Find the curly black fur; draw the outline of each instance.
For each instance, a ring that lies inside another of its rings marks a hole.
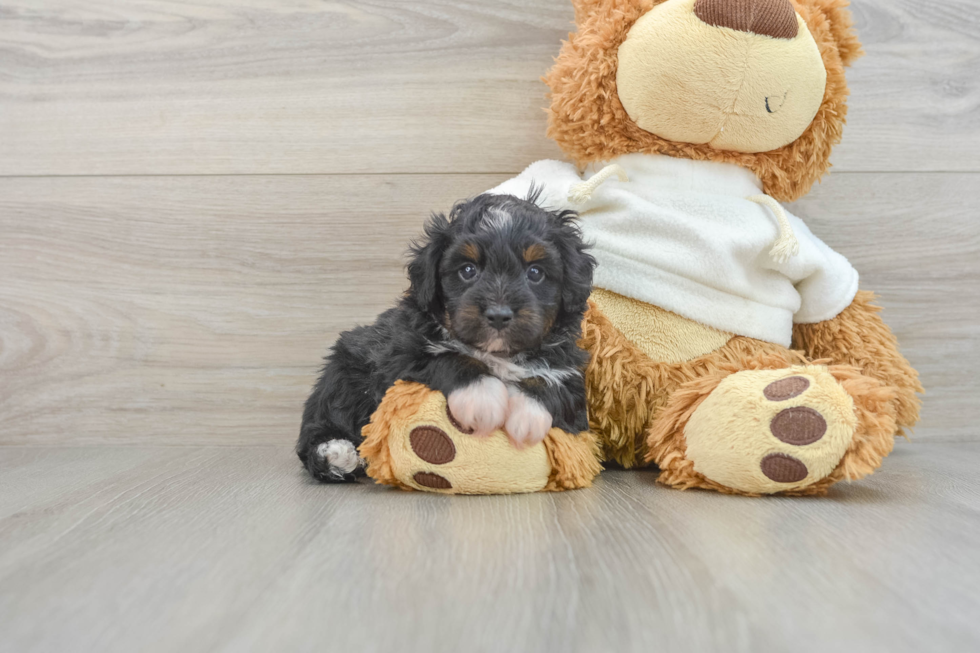
[[[553,416],[553,425],[575,434],[588,429],[583,372],[589,356],[577,346],[595,265],[577,227],[573,211],[554,213],[536,206],[534,192],[525,200],[503,195],[482,195],[455,205],[448,219],[442,214],[433,215],[426,226],[423,238],[412,246],[408,274],[411,286],[397,306],[381,314],[374,324],[343,332],[327,357],[321,375],[306,403],[296,453],[314,478],[327,482],[350,481],[363,473],[360,467],[349,473],[337,468],[316,452],[321,444],[334,440],[347,440],[355,446],[362,442],[361,431],[395,380],[419,382],[446,395],[489,374],[500,376],[498,361],[523,373],[507,380],[540,402]],[[508,310],[513,315],[504,328],[489,324],[487,309]]]

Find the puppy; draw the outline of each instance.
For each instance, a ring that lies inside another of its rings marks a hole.
[[[525,447],[541,441],[553,425],[574,434],[588,429],[583,371],[589,356],[577,346],[595,264],[569,211],[553,213],[536,206],[537,193],[524,200],[504,195],[482,195],[455,205],[449,217],[432,215],[422,240],[413,244],[408,272],[410,287],[397,306],[381,314],[375,323],[343,333],[333,348],[306,404],[296,453],[311,475],[322,482],[345,482],[364,474],[356,448],[362,441],[361,432],[395,380],[419,382],[446,395],[451,415],[462,430],[482,437],[502,427],[516,446]]]

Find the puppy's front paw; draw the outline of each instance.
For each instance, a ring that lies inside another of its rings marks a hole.
[[[508,392],[505,384],[495,377],[485,376],[463,388],[453,391],[448,398],[448,406],[453,418],[466,430],[471,430],[474,435],[485,436],[502,427],[506,419],[508,403]]]
[[[351,441],[340,439],[334,439],[319,444],[316,449],[316,454],[319,468],[326,468],[325,473],[330,479],[342,480],[353,472],[364,463],[359,456],[355,446]]]
[[[542,441],[552,427],[553,417],[543,405],[536,400],[516,390],[509,398],[509,412],[505,427],[509,437],[516,447],[521,448],[535,445]]]

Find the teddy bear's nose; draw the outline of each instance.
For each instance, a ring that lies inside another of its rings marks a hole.
[[[782,39],[791,39],[797,36],[798,30],[796,13],[789,0],[697,0],[694,7],[694,13],[702,21],[710,25]]]

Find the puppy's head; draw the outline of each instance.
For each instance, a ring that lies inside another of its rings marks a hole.
[[[449,218],[436,214],[427,225],[424,240],[413,247],[409,271],[411,286],[409,294],[421,310],[432,315],[456,338],[470,346],[505,357],[536,348],[552,333],[576,337],[590,291],[595,260],[587,253],[572,212],[552,213],[537,206],[535,193],[525,200],[503,195],[484,195],[456,204]]]

